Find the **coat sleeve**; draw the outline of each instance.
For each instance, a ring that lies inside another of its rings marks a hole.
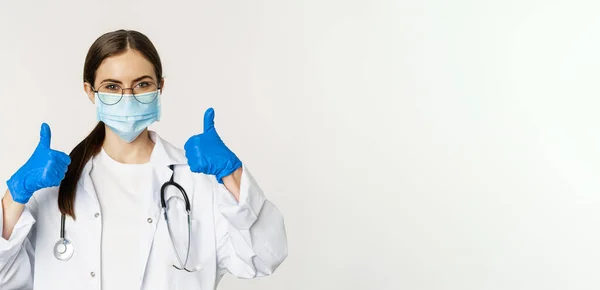
[[[6,290],[17,289],[21,289],[25,290],[33,288],[34,250],[35,232],[35,224],[38,205],[34,195],[32,196],[16,224],[11,235],[8,240],[5,239],[0,236],[0,289]],[[2,207],[0,205],[0,233],[2,232],[4,223],[3,219],[4,215]]]
[[[287,241],[283,218],[279,210],[271,202],[267,200],[256,182],[247,169],[243,167],[240,192],[240,202],[237,201],[224,185],[215,182],[215,227],[217,248],[218,274],[219,280],[226,271],[239,278],[252,278],[271,275],[287,256]]]

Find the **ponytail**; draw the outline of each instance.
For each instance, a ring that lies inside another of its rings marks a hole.
[[[103,122],[99,122],[86,138],[83,139],[70,153],[71,162],[64,178],[59,187],[58,200],[58,205],[62,214],[70,216],[75,219],[74,205],[76,194],[77,184],[81,176],[83,169],[90,159],[100,152],[105,138],[105,127]]]

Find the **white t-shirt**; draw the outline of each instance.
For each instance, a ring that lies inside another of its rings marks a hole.
[[[101,211],[102,225],[101,252],[101,282],[103,290],[126,289],[134,289],[140,285],[141,274],[135,271],[139,269],[140,253],[140,241],[141,237],[140,224],[147,219],[147,210],[152,199],[152,163],[138,164],[125,164],[115,161],[102,149],[100,153],[93,158],[93,167],[90,173],[99,202]]]

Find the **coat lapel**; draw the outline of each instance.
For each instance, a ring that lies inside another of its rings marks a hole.
[[[173,172],[168,165],[184,165],[188,163],[182,150],[178,149],[161,139],[156,133],[151,131],[150,138],[154,141],[155,145],[151,157],[151,162],[154,168],[153,189],[153,206],[148,209],[148,216],[151,220],[141,221],[144,223],[152,223],[150,228],[148,224],[140,225],[149,230],[141,237],[140,244],[140,259],[139,264],[141,273],[140,286],[141,287],[145,273],[154,238],[159,220],[162,219],[161,196],[161,186],[170,179]]]

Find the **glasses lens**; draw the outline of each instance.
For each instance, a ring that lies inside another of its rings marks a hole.
[[[158,95],[158,90],[157,85],[151,82],[142,82],[138,84],[133,88],[133,90],[134,96],[138,102],[146,104],[150,103],[154,101]]]
[[[98,97],[101,102],[108,105],[113,105],[117,103],[121,100],[122,96],[122,89],[119,85],[107,83],[107,84],[100,85],[102,86],[98,89]]]

